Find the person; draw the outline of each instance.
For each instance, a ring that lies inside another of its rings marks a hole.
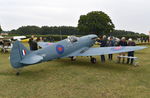
[[[144,42],[146,43],[147,42],[147,38],[145,36],[144,38]]]
[[[146,39],[149,44],[149,37],[146,38]]]
[[[144,38],[142,36],[141,39],[141,43],[143,43]]]
[[[4,41],[2,40],[0,40],[0,44],[1,52],[3,51],[4,43]]]
[[[114,43],[113,37],[109,37],[108,41],[107,42],[107,46],[110,47],[115,46],[115,41]],[[113,54],[108,54],[108,59],[111,60],[112,60],[113,56]]]
[[[97,41],[100,43],[100,47],[106,47],[107,46],[107,42],[106,35],[104,35],[104,36],[99,38],[101,39]],[[101,62],[104,63],[105,61],[105,56],[103,55],[101,55]]]
[[[32,49],[32,44],[34,36],[35,35],[32,35],[28,42],[30,49],[31,51]]]
[[[43,38],[41,37],[39,37],[35,40],[38,42],[43,42]]]
[[[129,38],[128,42],[129,40],[128,45],[129,46],[136,46],[135,42],[131,40],[133,39],[132,38]],[[128,63],[133,64],[134,59],[132,58],[127,58],[127,64],[130,64]],[[130,51],[129,53],[128,51],[128,57],[134,57],[134,51]]]
[[[116,37],[115,39],[114,37],[114,46],[118,46],[118,45],[120,41],[120,39]]]
[[[125,37],[122,37],[118,44],[118,46],[127,46],[127,42]],[[119,62],[120,64],[121,57],[119,57],[119,56],[123,55],[121,56],[125,56],[125,53],[120,53],[118,57],[118,64]],[[124,57],[122,63],[126,62],[125,61],[125,58]]]
[[[137,38],[138,44],[140,42],[140,38]]]
[[[28,42],[29,44],[30,50],[33,51],[38,50],[38,46],[36,41],[34,39],[34,35],[32,35]]]
[[[4,41],[2,40],[0,40],[0,46],[3,47],[4,43]]]
[[[42,37],[38,37],[36,40],[37,43],[40,42],[43,42],[43,38]],[[38,46],[38,50],[39,49],[43,48],[41,47],[37,44]]]

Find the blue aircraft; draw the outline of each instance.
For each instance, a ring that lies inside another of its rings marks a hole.
[[[96,40],[98,37],[97,35],[91,34],[92,35],[81,36],[83,37],[70,36],[67,38],[61,41],[54,43],[51,44],[42,42],[39,45],[43,48],[36,51],[30,51],[25,47],[18,41],[14,42],[11,50],[10,57],[10,62],[13,68],[21,68],[26,66],[35,64],[47,61],[49,61],[62,58],[69,57],[73,60],[78,56],[89,56],[92,63],[96,63],[96,58],[92,57],[92,56],[108,54],[111,54],[125,52],[139,50],[146,48],[147,47],[141,46],[129,46],[121,47],[123,46],[111,47],[101,47],[93,48],[92,46],[95,44]],[[19,71],[15,74],[19,75]]]

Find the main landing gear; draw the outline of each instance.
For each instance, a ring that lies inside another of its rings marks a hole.
[[[90,57],[90,62],[94,64],[96,63],[96,58],[95,58],[91,56]],[[71,58],[71,61],[76,61],[76,56],[69,57]]]
[[[71,61],[76,61],[76,56],[72,56],[71,59]]]
[[[91,63],[95,64],[96,62],[96,58],[95,58],[91,56],[90,55],[90,59]]]

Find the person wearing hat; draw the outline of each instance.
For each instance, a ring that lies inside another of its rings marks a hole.
[[[128,42],[128,46],[136,46],[135,42],[131,39],[133,38],[129,38]],[[133,64],[134,59],[132,58],[128,58],[127,60],[127,64],[130,64],[128,63]],[[129,53],[128,51],[128,57],[134,57],[134,51],[130,51]]]

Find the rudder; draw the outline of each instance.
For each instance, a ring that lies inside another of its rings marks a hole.
[[[24,65],[19,62],[24,58],[24,57],[30,53],[30,51],[22,44],[18,41],[15,41],[13,44],[13,46],[10,53],[10,62],[12,67],[17,68],[23,67]]]

